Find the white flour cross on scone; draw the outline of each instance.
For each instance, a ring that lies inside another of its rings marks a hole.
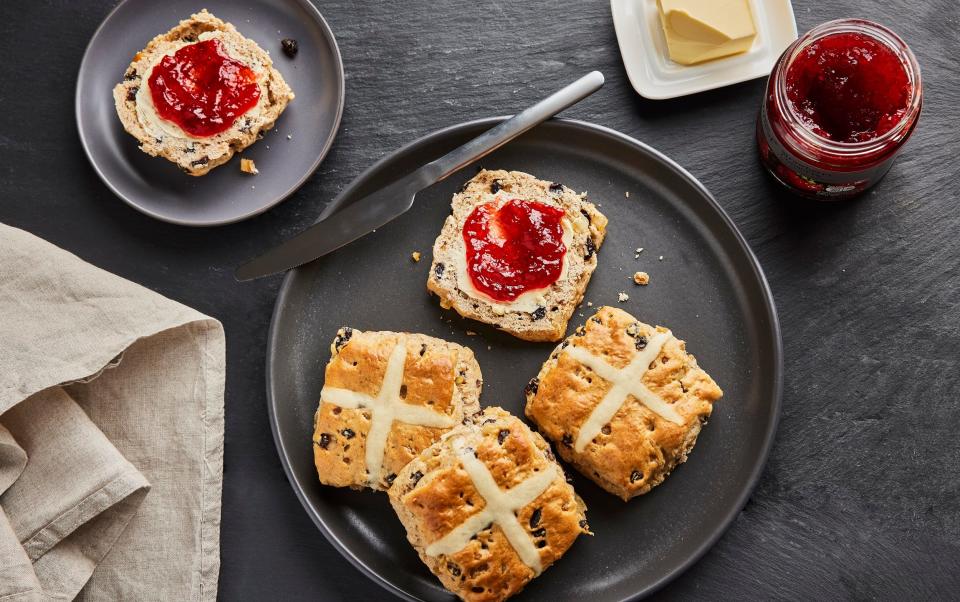
[[[453,427],[456,421],[451,417],[437,412],[426,407],[408,404],[403,401],[401,394],[407,351],[402,339],[393,349],[389,357],[378,395],[374,397],[352,390],[325,386],[321,392],[321,401],[349,409],[368,409],[372,414],[370,428],[366,438],[365,457],[368,479],[372,483],[376,482],[380,474],[388,435],[395,420],[412,425],[442,428]]]
[[[507,539],[522,561],[538,575],[542,570],[540,555],[527,533],[521,525],[515,513],[543,494],[557,476],[553,463],[509,490],[504,490],[499,487],[487,468],[476,456],[473,449],[467,447],[460,438],[453,440],[451,444],[479,494],[484,498],[485,506],[481,511],[471,516],[443,537],[428,546],[425,551],[429,556],[448,555],[463,549],[472,537],[491,523],[498,524]]]
[[[684,418],[672,407],[640,382],[672,334],[668,331],[656,333],[642,350],[636,354],[629,364],[623,368],[615,368],[585,349],[571,345],[565,349],[565,353],[613,385],[581,426],[574,445],[575,451],[580,452],[601,432],[604,425],[612,419],[630,396],[635,397],[648,408],[663,418],[679,425],[685,424]]]

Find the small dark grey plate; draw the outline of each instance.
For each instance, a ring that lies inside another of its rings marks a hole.
[[[344,75],[340,53],[332,31],[316,8],[307,0],[247,0],[241,3],[228,0],[126,0],[111,12],[91,39],[80,67],[76,95],[76,115],[81,142],[93,166],[106,185],[131,206],[157,219],[182,225],[211,226],[235,222],[263,212],[293,194],[317,168],[332,144],[340,123],[344,100]],[[237,27],[240,33],[258,43],[270,56],[296,96],[266,136],[243,152],[243,156],[254,160],[260,172],[256,177],[240,172],[238,157],[200,177],[188,176],[167,160],[148,156],[139,150],[137,141],[125,132],[115,110],[111,89],[120,81],[134,54],[155,37],[203,8]],[[291,60],[281,50],[280,40],[293,37],[299,44],[299,53]]]
[[[559,562],[528,586],[517,600],[625,600],[651,593],[691,565],[713,544],[743,507],[761,470],[774,436],[782,387],[781,339],[772,297],[758,263],[737,229],[704,187],[674,162],[642,143],[611,130],[582,122],[555,120],[543,124],[483,160],[484,167],[520,170],[585,191],[611,221],[586,298],[594,304],[574,314],[571,331],[603,303],[623,308],[645,322],[669,326],[725,391],[688,462],[650,493],[626,503],[605,492],[572,470],[575,487],[585,500],[594,537],[582,536]],[[324,258],[288,273],[274,309],[267,359],[267,392],[273,433],[288,476],[309,515],[332,544],[363,572],[397,595],[408,599],[451,600],[415,554],[384,494],[328,488],[319,484],[312,457],[312,424],[333,334],[343,324],[364,330],[418,331],[469,346],[478,358],[485,379],[481,405],[499,405],[522,417],[524,385],[538,370],[554,345],[527,343],[442,310],[424,288],[434,240],[448,212],[451,196],[474,172],[471,167],[420,193],[412,210],[389,225]],[[390,155],[358,177],[344,193],[353,199],[473,138],[499,121],[489,118],[440,130]],[[630,278],[637,269],[649,272],[652,280],[648,287],[635,286]],[[618,304],[618,291],[627,291],[630,301]],[[417,249],[424,255],[418,264],[409,257]]]

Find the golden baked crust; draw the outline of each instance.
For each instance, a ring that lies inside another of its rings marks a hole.
[[[685,461],[703,425],[712,412],[712,404],[722,396],[722,391],[708,374],[698,367],[696,359],[685,351],[685,342],[670,336],[640,379],[641,384],[668,405],[680,420],[680,424],[655,412],[633,395],[628,396],[613,416],[580,452],[576,449],[581,429],[612,387],[611,383],[573,357],[568,347],[583,349],[614,368],[625,368],[660,333],[668,333],[666,329],[645,324],[618,308],[604,307],[557,347],[525,390],[527,401],[525,413],[536,424],[543,435],[554,442],[561,457],[606,490],[626,500],[645,493],[662,482],[677,465]]]
[[[339,330],[331,346],[331,359],[327,366],[321,400],[315,416],[313,443],[315,463],[321,483],[341,487],[387,489],[397,473],[416,455],[439,439],[442,434],[478,410],[482,378],[479,366],[471,350],[456,344],[420,334],[385,332],[363,332],[345,327]],[[367,452],[368,438],[380,411],[374,400],[381,391],[391,360],[399,349],[405,352],[405,357],[396,356],[399,379],[395,393],[388,399],[419,410],[420,417],[408,423],[402,415],[384,424],[383,452],[373,460],[382,463],[377,474],[369,475]],[[351,404],[356,397],[349,392],[355,392],[367,398]],[[433,426],[422,426],[431,421]]]
[[[424,451],[400,472],[389,491],[390,502],[407,531],[408,538],[424,562],[448,590],[471,602],[503,600],[520,591],[526,584],[563,555],[581,533],[589,533],[585,515],[585,506],[568,482],[545,440],[517,418],[497,407],[489,407],[446,434],[436,443]],[[489,473],[497,489],[497,495],[512,494],[535,482],[537,486],[518,497],[520,508],[506,513],[504,521],[513,521],[512,531],[519,537],[518,544],[536,559],[532,567],[523,560],[523,553],[514,546],[500,522],[480,515],[488,510],[488,499],[479,492],[483,487],[468,468],[468,462]],[[438,553],[430,546],[442,546],[452,538],[455,542],[448,551]],[[463,531],[463,524],[478,520],[481,524]]]

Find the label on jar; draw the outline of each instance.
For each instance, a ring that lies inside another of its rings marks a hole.
[[[844,198],[857,195],[881,179],[890,168],[894,159],[894,153],[879,163],[862,170],[850,171],[835,171],[823,169],[798,157],[785,148],[772,129],[767,111],[768,104],[765,100],[762,104],[759,122],[758,143],[763,162],[784,184],[805,194],[827,200]]]

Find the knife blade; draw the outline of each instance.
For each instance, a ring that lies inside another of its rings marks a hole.
[[[414,172],[333,214],[273,249],[238,268],[235,275],[238,280],[248,280],[293,268],[323,256],[349,243],[386,224],[404,213],[412,207],[416,193],[425,187],[424,183],[427,179],[422,168]]]
[[[390,222],[410,209],[418,192],[454,173],[598,90],[605,81],[599,70],[588,74],[440,158],[426,164],[404,177],[340,209],[346,199],[341,194],[322,212],[318,222],[275,248],[239,267],[234,274],[238,280],[249,280],[291,269],[323,256]]]

